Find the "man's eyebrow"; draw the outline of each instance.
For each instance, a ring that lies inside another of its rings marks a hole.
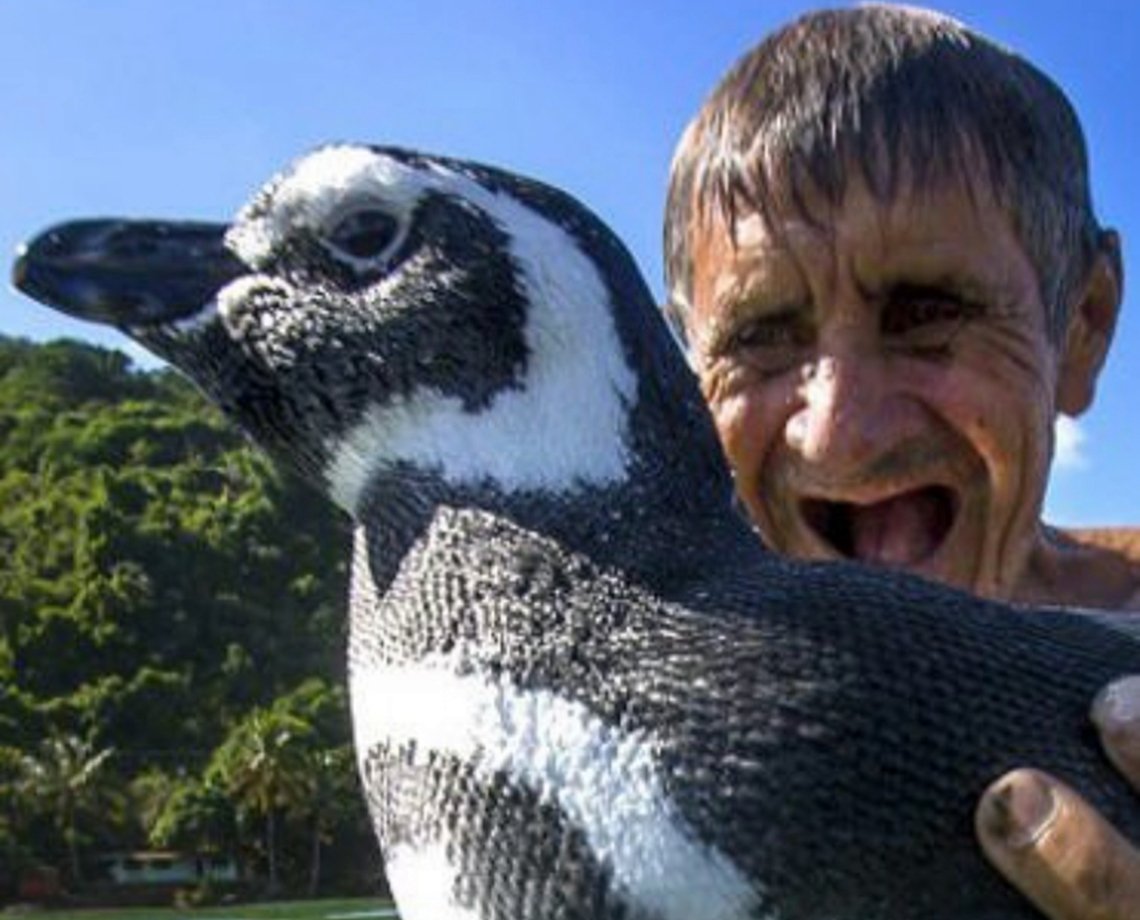
[[[943,260],[924,261],[904,258],[896,263],[890,260],[879,271],[874,280],[866,283],[860,281],[861,294],[874,296],[906,286],[953,292],[966,299],[982,301],[993,300],[995,293],[1002,297],[1009,292],[1010,286],[1005,276],[994,277],[992,273],[977,270],[975,266],[955,262],[949,265]]]
[[[714,310],[718,314],[741,314],[750,317],[760,314],[778,313],[800,308],[801,296],[788,296],[788,292],[781,291],[780,279],[770,269],[766,272],[756,269],[737,273],[730,278],[723,278],[714,287],[712,298]]]

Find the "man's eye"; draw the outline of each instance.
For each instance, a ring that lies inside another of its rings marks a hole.
[[[882,308],[880,326],[883,336],[906,348],[918,351],[945,352],[963,325],[983,312],[982,305],[966,300],[954,292],[934,288],[904,286],[894,290]]]
[[[399,224],[396,218],[384,211],[376,209],[355,211],[339,221],[326,236],[328,243],[339,252],[357,260],[372,260],[384,255],[395,240],[399,229]]]
[[[757,322],[746,325],[734,335],[735,345],[739,348],[758,348],[781,347],[796,344],[797,339],[794,329],[787,323]]]
[[[723,352],[766,373],[776,373],[786,369],[794,363],[809,339],[809,335],[803,324],[787,316],[776,316],[743,323],[728,336]]]

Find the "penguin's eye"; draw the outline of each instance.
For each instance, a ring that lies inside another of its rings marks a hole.
[[[325,238],[334,249],[354,260],[374,260],[385,254],[397,237],[399,226],[397,219],[387,212],[375,208],[355,211],[337,222]]]

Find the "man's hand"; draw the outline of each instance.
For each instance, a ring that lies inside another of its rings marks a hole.
[[[1021,769],[1002,776],[983,794],[974,819],[979,842],[991,862],[1052,920],[1137,920],[1140,916],[1140,853],[1073,791],[1054,778],[1035,770]],[[1092,715],[1110,759],[1140,791],[1140,676],[1121,679],[1104,690],[1093,704]]]

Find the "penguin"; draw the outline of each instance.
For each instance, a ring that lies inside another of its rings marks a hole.
[[[1029,920],[1036,912],[985,864],[972,837],[971,810],[983,787],[1010,768],[1033,763],[1074,785],[1139,843],[1137,800],[1100,754],[1085,717],[1088,700],[1113,676],[1140,670],[1140,628],[1123,616],[1009,608],[909,576],[841,562],[799,563],[770,554],[731,504],[732,481],[695,381],[627,250],[598,217],[564,191],[493,167],[391,147],[339,144],[309,152],[269,181],[228,225],[107,219],[74,221],[47,229],[22,249],[12,274],[23,293],[71,314],[115,326],[186,373],[253,441],[312,481],[354,519],[348,672],[357,760],[388,877],[404,920],[511,920],[549,918],[768,920]]]

